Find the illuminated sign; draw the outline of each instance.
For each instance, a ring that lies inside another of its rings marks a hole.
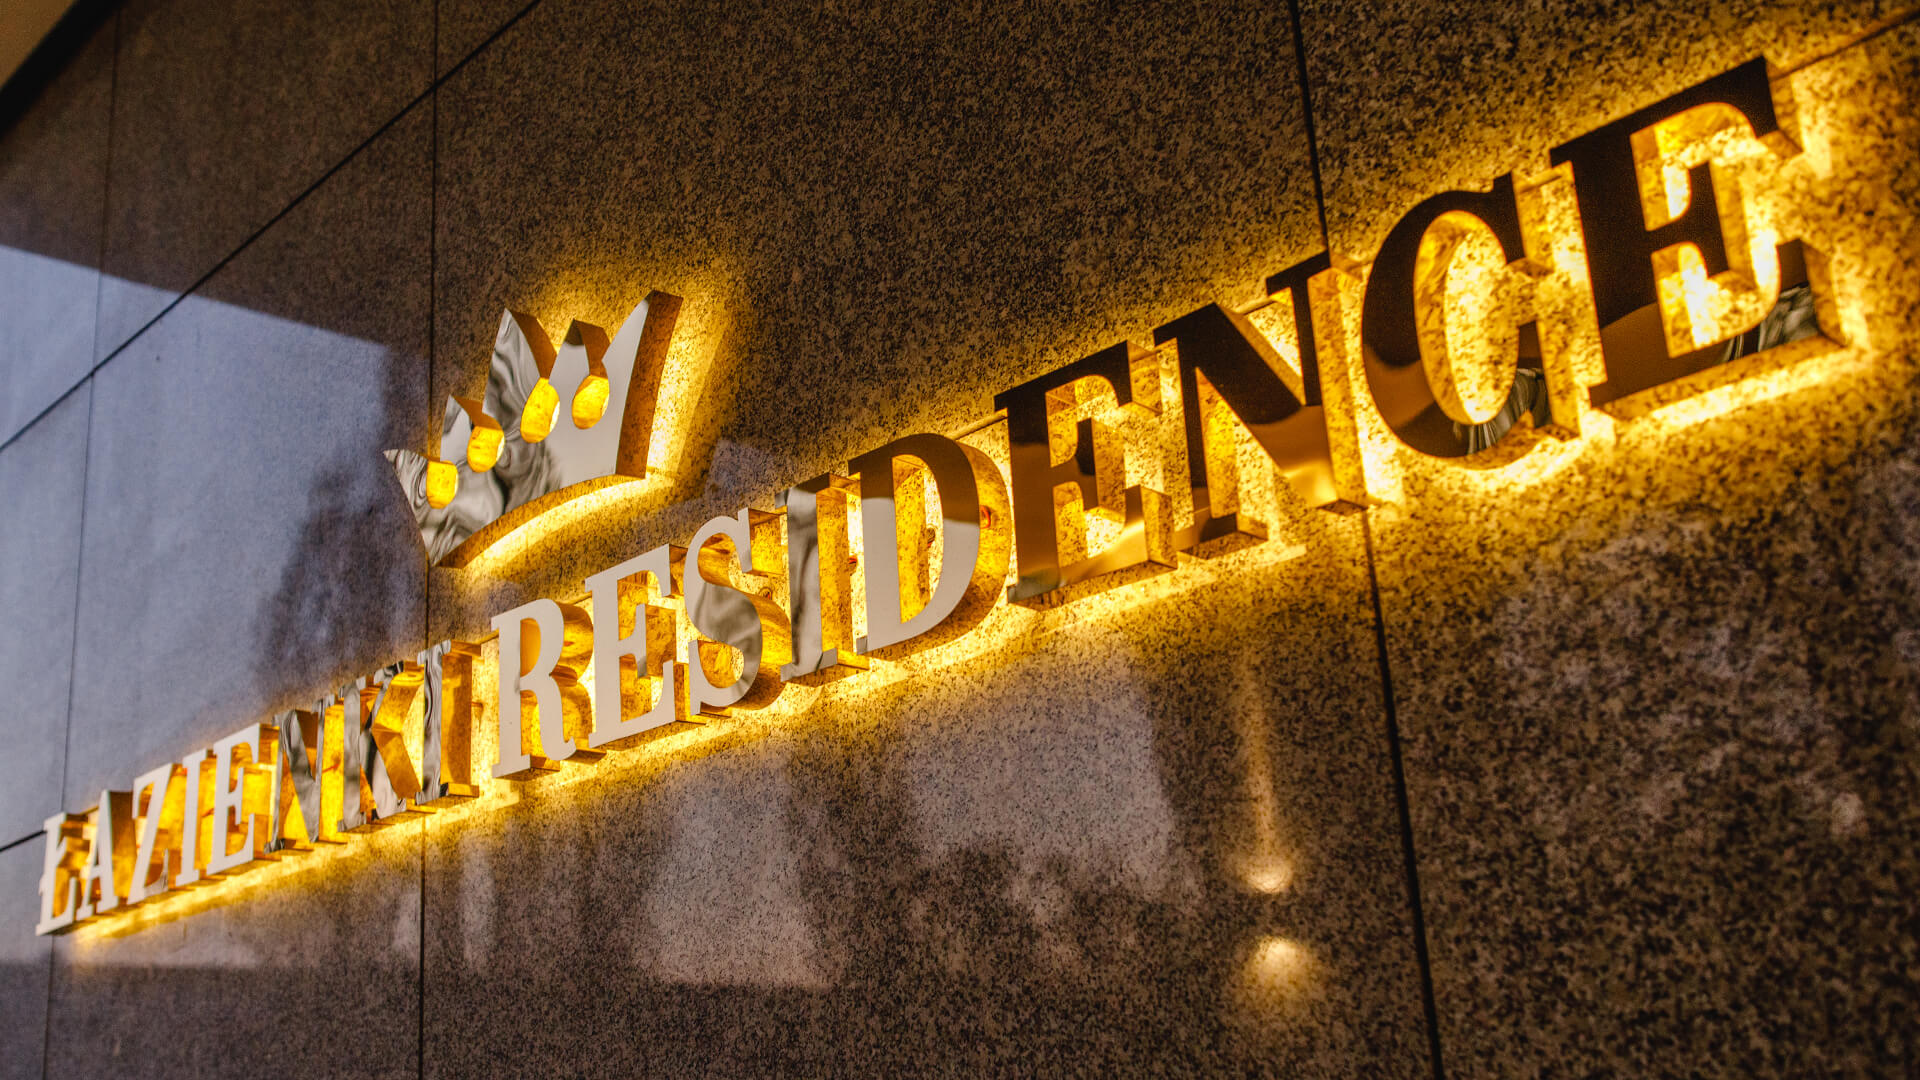
[[[993,416],[964,435],[907,434],[778,495],[775,506],[712,518],[681,545],[663,545],[586,577],[572,599],[540,598],[496,615],[483,641],[449,641],[151,770],[84,811],[48,819],[37,931],[58,933],[177,891],[207,886],[484,793],[495,781],[533,779],[776,699],[788,684],[841,680],[969,633],[1004,602],[1048,606],[1269,539],[1256,494],[1266,469],[1270,499],[1350,513],[1392,497],[1394,462],[1405,455],[1476,471],[1510,467],[1544,445],[1577,440],[1594,409],[1625,422],[1839,348],[1846,338],[1823,254],[1806,233],[1819,162],[1796,141],[1786,90],[1757,59],[1560,146],[1548,174],[1433,195],[1406,213],[1366,266],[1320,254],[1273,275],[1251,305],[1211,304],[996,395]],[[450,399],[434,455],[388,451],[433,565],[454,569],[576,495],[647,478],[680,444],[659,406],[687,352],[676,344],[682,302],[654,293],[613,333],[575,322],[555,346],[535,319],[508,311],[501,320],[484,400]]]

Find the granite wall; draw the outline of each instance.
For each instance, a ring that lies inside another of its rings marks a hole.
[[[127,0],[0,138],[0,725],[0,1076],[519,1075],[1917,1076],[1920,712],[1920,21],[1896,5],[1803,3],[1130,5],[622,3],[617,0]],[[1364,262],[1404,211],[1436,191],[1546,175],[1552,146],[1759,54],[1774,63],[1819,166],[1797,181],[1830,257],[1848,343],[1804,368],[1632,421],[1591,414],[1578,436],[1504,469],[1460,471],[1369,445],[1392,497],[1350,516],[1275,503],[1274,539],[1139,589],[1045,611],[1004,608],[973,645],[875,679],[793,691],[775,708],[608,760],[564,783],[502,785],[481,809],[400,823],[302,873],[270,873],[162,917],[34,938],[41,821],[149,768],[533,597],[577,594],[581,578],[910,431],[954,431],[987,414],[996,393],[1329,249]],[[476,392],[502,307],[614,326],[650,288],[701,306],[710,359],[682,474],[527,553],[430,574],[381,450],[424,447],[446,394]]]

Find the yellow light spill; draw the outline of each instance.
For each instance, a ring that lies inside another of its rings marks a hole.
[[[679,323],[662,368],[654,423],[646,459],[649,476],[657,471],[668,476],[679,476],[695,439],[694,418],[727,325],[720,305],[697,297],[717,295],[718,290],[711,288],[697,292],[691,290],[681,309]],[[713,436],[710,431],[698,434],[703,444]]]
[[[117,938],[223,906],[263,893],[296,887],[291,878],[306,878],[322,889],[332,875],[375,862],[407,857],[419,845],[424,816],[413,821],[402,820],[382,829],[352,834],[346,844],[320,844],[307,851],[289,852],[247,871],[212,880],[194,888],[170,891],[131,908],[125,908],[82,925],[72,936],[81,947],[106,939]]]
[[[656,484],[619,477],[608,477],[563,490],[571,495],[563,501],[539,505],[524,520],[506,514],[498,521],[507,523],[504,531],[485,545],[468,566],[469,572],[483,576],[507,576],[524,569],[543,554],[552,554],[547,546],[580,527],[582,523],[621,506],[626,513],[641,513],[652,504],[645,501],[658,495]]]
[[[1283,892],[1291,882],[1292,872],[1290,865],[1282,858],[1276,855],[1263,855],[1246,858],[1241,868],[1242,879],[1255,891],[1268,894],[1277,894]]]
[[[1256,940],[1239,972],[1233,989],[1240,1005],[1251,1015],[1264,1016],[1291,1011],[1311,996],[1318,983],[1319,964],[1311,952],[1296,942],[1277,936],[1264,936]]]

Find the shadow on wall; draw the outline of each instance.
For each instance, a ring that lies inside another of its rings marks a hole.
[[[334,686],[417,652],[425,643],[425,614],[416,597],[422,597],[426,554],[418,548],[418,534],[392,472],[376,448],[343,449],[308,482],[308,510],[294,532],[294,545],[284,562],[277,589],[258,603],[253,636],[259,650],[246,669],[280,684],[265,689],[284,705],[304,707]],[[418,395],[403,379],[382,380],[382,421],[373,426],[391,433],[417,427]]]
[[[1170,623],[1166,607],[972,661],[866,696],[822,700],[790,728],[711,743],[701,754],[637,775],[542,793],[531,784],[518,803],[429,835],[428,1072],[462,1076],[509,1059],[681,1075],[1017,1076],[1414,1074],[1424,1068],[1424,1044],[1377,715],[1270,703],[1316,696],[1300,677],[1345,679],[1344,637],[1325,615],[1300,636],[1298,665],[1265,663],[1267,643],[1232,630],[1262,616]],[[1276,756],[1281,848],[1303,868],[1290,890],[1264,893],[1241,880],[1254,741]],[[1201,653],[1243,672],[1257,690],[1182,674]],[[1310,741],[1327,756],[1311,761],[1283,751]]]

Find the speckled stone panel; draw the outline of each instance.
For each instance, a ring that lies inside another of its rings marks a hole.
[[[590,771],[520,784],[430,823],[426,875],[426,1075],[442,1077],[527,1069],[660,1075],[1213,1076],[1422,1075],[1425,1047],[1355,519],[1338,519],[1304,557],[1281,563],[1248,555],[1175,593],[1071,616],[1055,627],[1023,611],[1005,640],[887,683],[854,678],[819,690],[795,687],[773,707],[606,759]]]
[[[417,439],[425,418],[430,133],[424,108],[405,117],[98,373],[90,454],[74,704],[66,804],[83,810],[105,785],[125,786],[140,772],[199,747],[279,708],[306,704],[344,680],[418,651],[423,638],[423,570],[418,539],[381,450]]]
[[[47,1078],[89,1077],[116,1074],[179,1078],[305,1075],[399,1078],[418,1076],[421,826],[402,824],[375,835],[344,855],[307,856],[330,861],[328,867],[282,875],[279,867],[253,872],[266,880],[240,882],[186,903],[162,901],[162,909],[135,922],[116,920],[113,933],[86,927],[56,940],[47,1034]]]
[[[1814,0],[1663,0],[1659,2],[1541,3],[1521,9],[1497,1],[1435,5],[1412,0],[1384,3],[1302,0],[1302,20],[1329,227],[1335,242],[1354,258],[1368,258],[1404,211],[1429,195],[1451,189],[1481,189],[1496,176],[1516,168],[1544,168],[1549,149],[1639,105],[1655,101],[1760,54],[1779,66],[1796,64],[1830,52],[1906,8],[1893,0],[1837,3]]]
[[[538,0],[437,0],[435,7],[437,22],[437,73],[444,73],[470,56],[519,13],[535,4]]]
[[[7,344],[0,348],[0,442],[14,435],[79,382],[91,368],[105,198],[109,110],[112,84],[113,24],[110,18],[27,110],[0,134],[0,327],[6,328]]]
[[[1787,81],[1810,129],[1829,138],[1831,173],[1817,191],[1852,346],[1794,373],[1619,424],[1590,415],[1580,441],[1489,472],[1412,464],[1399,502],[1371,513],[1448,1076],[1902,1076],[1912,1069],[1918,950],[1910,927],[1920,821],[1913,804],[1920,490],[1914,383],[1920,173],[1915,173],[1920,41],[1912,22],[1849,45],[1877,17],[1872,5],[1552,6],[1517,26],[1508,7],[1346,7],[1308,2],[1306,33],[1335,246],[1366,259],[1401,212],[1435,191],[1543,168],[1548,147],[1759,53],[1800,71]]]
[[[1276,542],[1147,593],[1101,596],[1051,617],[1005,608],[947,660],[788,694],[771,709],[609,758],[582,775],[515,786],[431,822],[427,868],[426,1072],[440,1077],[504,1068],[643,1070],[663,1075],[1171,1075],[1419,1073],[1428,1067],[1357,520],[1309,512],[1279,522]],[[441,94],[434,400],[478,391],[502,307],[614,327],[649,288],[680,294],[707,320],[704,386],[671,403],[697,414],[678,473],[522,552],[431,577],[431,634],[481,636],[491,615],[535,595],[574,596],[585,575],[661,542],[683,543],[711,515],[773,505],[775,493],[904,432],[952,430],[986,416],[994,393],[1224,295],[1244,299],[1265,276],[1320,249],[1294,58],[1284,11],[1226,4],[1184,12],[978,5],[931,9],[653,8],[543,3],[450,79]]]
[[[0,453],[0,543],[0,611],[6,612],[7,632],[0,636],[0,685],[7,686],[6,735],[9,751],[0,762],[0,842],[11,842],[38,830],[59,803],[66,746],[69,686],[73,649],[91,384],[83,384]]]
[[[97,355],[108,355],[427,89],[433,76],[431,0],[324,0],[290,5],[263,0],[132,0],[121,12],[109,203]]]
[[[704,520],[846,463],[854,455],[910,431],[944,431],[985,417],[995,393],[1128,336],[1136,338],[1220,293],[1243,297],[1272,273],[1320,249],[1297,76],[1284,9],[1221,3],[1180,11],[1069,5],[795,10],[788,5],[649,6],[594,2],[540,5],[441,90],[434,400],[480,392],[502,308],[532,312],[558,333],[572,317],[614,328],[650,289],[678,294],[709,320],[712,339],[688,454],[674,479],[623,513],[630,525],[582,530],[539,571],[460,581],[433,601],[436,632],[471,632],[491,614],[663,541],[683,542]]]
[[[0,852],[0,901],[9,915],[0,931],[0,1015],[6,1018],[0,1026],[0,1078],[7,1080],[38,1080],[42,1075],[52,942],[33,934],[33,921],[25,915],[35,909],[41,869],[42,846],[30,841]]]

